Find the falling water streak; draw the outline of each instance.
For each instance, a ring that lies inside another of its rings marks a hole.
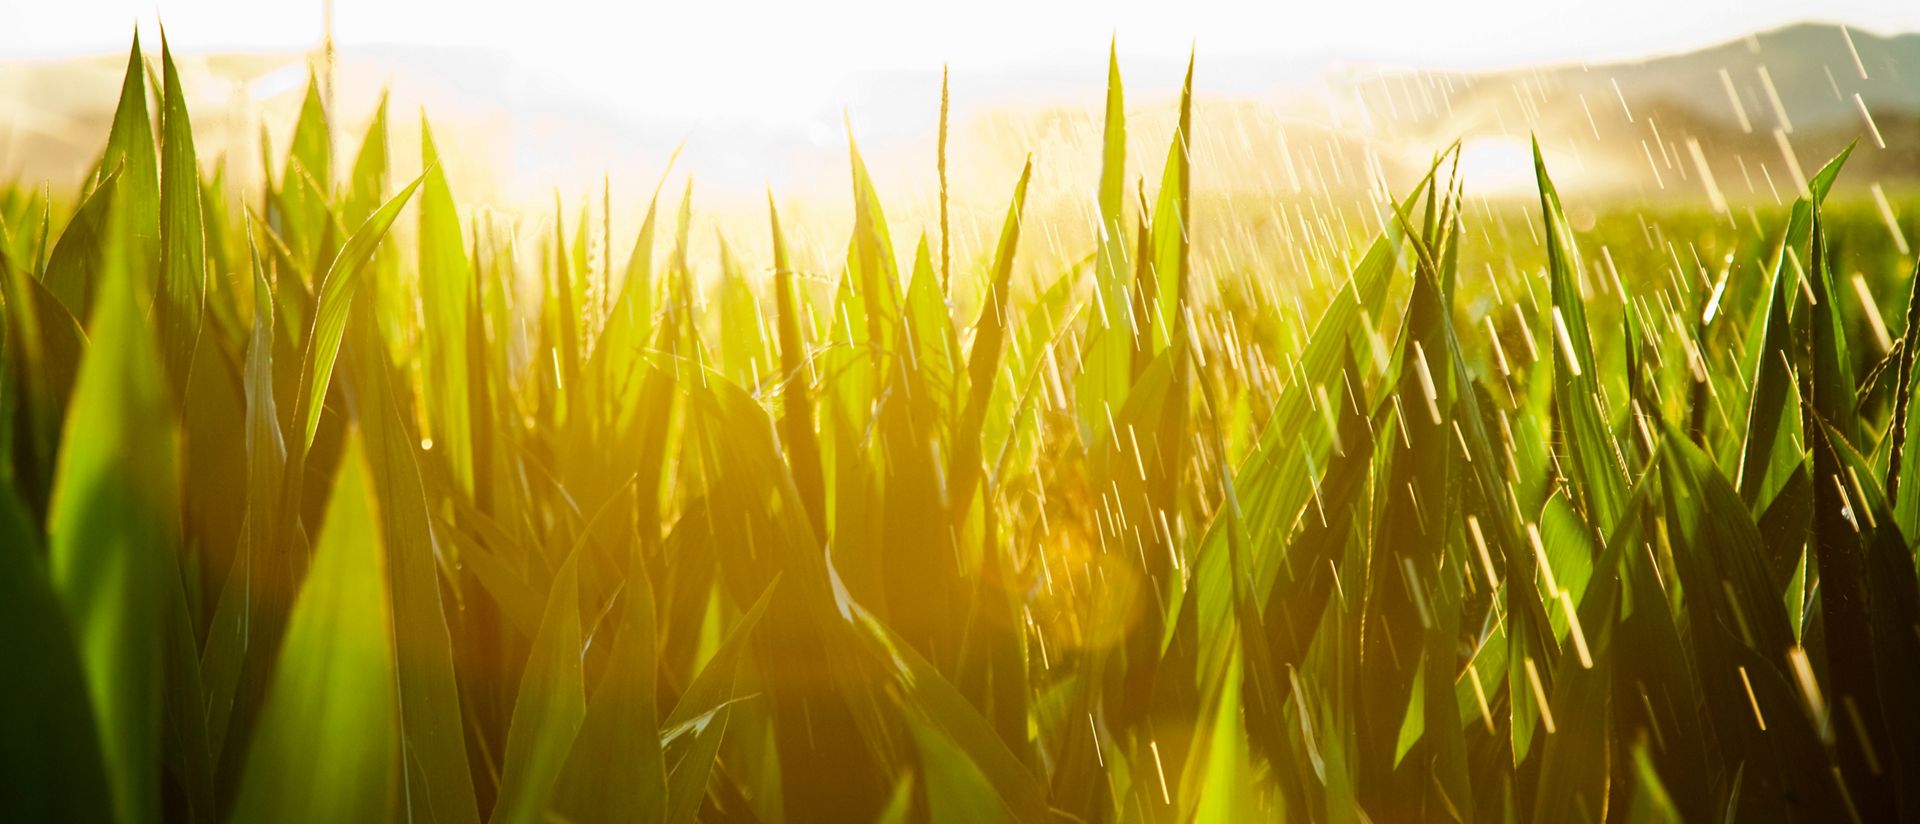
[[[1620,86],[1616,78],[1610,78],[1610,82],[1627,120],[1630,124],[1635,121]]]
[[[1553,306],[1552,311],[1552,319],[1555,335],[1573,377],[1581,377],[1583,373],[1581,364],[1575,350],[1566,322],[1559,306]]]
[[[1790,135],[1793,131],[1793,126],[1780,96],[1768,69],[1764,64],[1758,68],[1758,73],[1767,96],[1780,127],[1786,133]]]
[[[1540,716],[1542,722],[1548,734],[1556,733],[1556,727],[1547,697],[1534,660],[1531,656],[1526,656],[1523,663]]]
[[[1885,149],[1887,145],[1860,93],[1854,93],[1854,99],[1855,103],[1873,138],[1878,148]]]
[[[1876,299],[1875,299],[1863,274],[1856,271],[1851,277],[1851,284],[1860,302],[1871,332],[1881,354],[1887,353],[1892,348],[1892,341]]]
[[[1559,588],[1543,545],[1541,536],[1537,524],[1529,522],[1526,526],[1529,541],[1534,552],[1547,590],[1550,595],[1558,596]]]
[[[1832,742],[1831,731],[1827,709],[1819,686],[1816,680],[1808,657],[1803,647],[1796,645],[1788,650],[1789,661],[1797,684],[1807,708],[1816,722],[1820,737],[1825,741]]]
[[[1699,142],[1696,138],[1687,137],[1688,149],[1700,175],[1702,182],[1706,189],[1711,207],[1716,214],[1727,214],[1729,210],[1727,201],[1717,183]]]
[[[1880,215],[1892,236],[1899,253],[1903,256],[1909,255],[1911,251],[1909,244],[1886,195],[1880,183],[1876,182],[1870,185],[1870,190]]]
[[[1810,195],[1806,177],[1788,138],[1789,129],[1775,128],[1774,133],[1775,141],[1784,158],[1800,196],[1804,198]]]
[[[1170,795],[1165,775],[1164,768],[1158,747],[1157,741],[1150,741],[1150,749],[1154,758],[1156,770],[1164,804],[1171,805]]]
[[[1757,725],[1761,732],[1765,732],[1767,728],[1764,716],[1759,705],[1748,674],[1746,667],[1740,666],[1738,670]]]
[[[1850,31],[1846,26],[1842,25],[1840,29],[1843,38],[1853,62],[1859,74],[1860,79],[1865,80],[1869,79],[1869,75],[1863,63],[1852,38]]]
[[[1751,122],[1737,91],[1731,76],[1727,69],[1722,67],[1718,73],[1734,111],[1738,118],[1743,133],[1751,134],[1753,130]]]
[[[1576,609],[1569,591],[1561,590],[1559,594],[1559,600],[1567,617],[1570,634],[1583,669],[1593,669],[1593,660]]]

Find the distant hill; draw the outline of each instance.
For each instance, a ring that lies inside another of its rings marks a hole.
[[[1373,111],[1376,133],[1385,141],[1442,144],[1456,137],[1538,134],[1544,147],[1579,153],[1589,173],[1581,176],[1584,187],[1650,193],[1697,184],[1698,169],[1686,141],[1696,140],[1726,195],[1767,194],[1766,178],[1790,192],[1795,186],[1780,140],[1783,136],[1806,175],[1856,137],[1861,143],[1848,167],[1847,181],[1909,181],[1920,176],[1920,34],[1885,36],[1823,24],[1802,24],[1757,34],[1683,54],[1612,64],[1551,66],[1483,74],[1443,74],[1361,69],[1336,72],[1332,80]]]
[[[1688,109],[1727,128],[1813,130],[1862,125],[1854,95],[1858,94],[1871,111],[1920,112],[1920,33],[1888,37],[1832,25],[1807,23],[1761,33],[1684,54],[1606,65],[1566,66],[1482,75],[1464,98],[1477,101],[1492,96],[1506,96],[1505,87],[1535,83],[1560,96],[1584,94],[1600,117],[1620,109],[1613,83],[1629,101],[1654,101]]]

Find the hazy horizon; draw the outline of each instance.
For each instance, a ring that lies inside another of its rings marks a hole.
[[[1035,202],[1078,201],[1092,178],[1108,47],[1115,49],[1127,76],[1127,106],[1141,117],[1129,139],[1148,154],[1171,133],[1171,105],[1189,55],[1197,55],[1196,112],[1207,140],[1196,186],[1302,192],[1292,152],[1314,165],[1307,189],[1366,188],[1382,166],[1404,172],[1455,138],[1467,139],[1478,195],[1529,189],[1526,134],[1537,133],[1568,162],[1562,185],[1662,196],[1689,136],[1713,143],[1716,128],[1732,129],[1727,92],[1711,67],[1643,73],[1644,89],[1628,76],[1640,61],[1699,54],[1732,43],[1709,62],[1733,69],[1746,107],[1773,118],[1761,70],[1772,62],[1790,109],[1843,102],[1841,113],[1862,135],[1868,130],[1849,97],[1857,91],[1901,125],[1920,109],[1901,84],[1912,48],[1883,52],[1880,31],[1920,29],[1920,12],[1884,3],[1845,3],[1803,20],[1770,3],[1715,17],[1689,7],[1609,57],[1606,37],[1518,50],[1498,46],[1525,34],[1535,17],[1518,14],[1514,27],[1482,37],[1477,68],[1463,51],[1407,50],[1390,60],[1386,44],[1361,47],[1337,21],[1320,25],[1324,43],[1299,45],[1302,23],[1268,47],[1256,47],[1260,15],[1236,33],[1206,30],[1226,15],[1216,9],[1158,29],[1119,14],[1105,30],[1054,20],[1060,48],[1039,51],[1023,38],[984,50],[982,35],[948,36],[908,56],[877,47],[871,53],[797,57],[775,48],[751,55],[758,28],[680,71],[581,69],[579,60],[646,66],[667,57],[623,52],[556,57],[537,27],[515,46],[493,41],[485,24],[449,32],[405,22],[412,0],[398,2],[387,30],[428,44],[383,43],[357,0],[335,4],[337,66],[331,125],[342,150],[355,145],[379,97],[391,91],[398,147],[417,146],[419,112],[464,137],[441,151],[466,193],[539,214],[558,190],[574,198],[610,179],[616,190],[651,186],[676,148],[708,206],[755,208],[765,190],[840,205],[847,138],[858,138],[884,191],[921,209],[936,183],[930,167],[943,61],[951,58],[957,203],[979,199],[988,216],[1029,151],[1042,161]],[[255,169],[262,122],[274,146],[283,146],[310,69],[326,74],[319,60],[320,5],[311,22],[290,14],[267,26],[242,15],[209,26],[205,4],[163,5],[169,42],[179,56],[207,158],[225,156],[242,176]],[[48,20],[0,28],[0,105],[15,116],[0,128],[0,173],[59,182],[83,173],[99,148],[90,141],[115,94],[124,53],[131,29]],[[1735,192],[1759,195],[1795,185],[1766,129],[1752,142],[1751,127],[1721,159],[1752,159],[1755,167],[1719,170]],[[1709,121],[1673,123],[1669,135],[1643,134],[1624,105],[1686,104]],[[684,33],[688,52],[717,23],[696,16],[657,23],[651,30]],[[795,23],[784,42],[833,43],[836,36],[808,30],[833,16],[825,12]],[[1869,81],[1855,39],[1894,60]],[[150,15],[126,14],[154,53],[160,31]],[[1511,69],[1505,80],[1461,86],[1427,71],[1486,79]],[[219,46],[223,31],[251,33],[251,50]],[[1460,15],[1465,21],[1497,14],[1501,3],[1480,3]],[[1774,40],[1767,35],[1810,23],[1815,36]],[[1828,116],[1814,151],[1840,138]],[[103,17],[122,13],[113,2],[88,2]],[[690,67],[711,62],[729,67],[717,77]],[[16,0],[0,0],[0,14],[19,12]],[[417,155],[404,147],[396,158],[405,168]],[[584,43],[604,36],[579,25]],[[25,44],[23,28],[46,33]],[[1614,66],[1602,80],[1589,66]],[[481,7],[474,18],[504,19]]]
[[[1351,62],[1415,69],[1482,71],[1549,65],[1627,61],[1674,54],[1801,22],[1831,23],[1883,35],[1920,31],[1920,4],[1881,0],[1827,2],[1814,16],[1792,0],[1671,4],[1650,0],[1574,3],[1547,8],[1517,0],[1476,0],[1462,4],[1345,3],[1302,7],[1221,2],[1187,3],[1177,15],[1147,2],[1023,4],[1009,0],[987,0],[929,27],[909,4],[846,0],[801,6],[760,2],[693,4],[661,10],[568,0],[531,5],[491,0],[468,4],[453,16],[422,0],[330,0],[333,43],[342,51],[461,50],[495,55],[539,78],[622,112],[659,116],[716,115],[830,105],[840,88],[864,76],[892,72],[925,73],[949,64],[960,75],[987,75],[1018,69],[1098,67],[1111,40],[1123,61],[1178,61],[1195,49],[1216,64],[1285,62],[1306,68]],[[175,51],[191,54],[319,49],[327,29],[329,0],[257,4],[228,0],[85,0],[56,4],[0,0],[0,59],[123,55],[134,24],[156,41],[163,22]],[[1176,89],[1178,78],[1141,77],[1136,87]],[[1237,87],[1262,80],[1216,74],[1213,83]]]

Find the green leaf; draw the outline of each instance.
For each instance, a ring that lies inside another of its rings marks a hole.
[[[1650,757],[1650,747],[1643,739],[1632,747],[1633,793],[1630,803],[1623,815],[1623,820],[1632,824],[1678,824],[1689,819],[1682,815],[1669,794]]]
[[[388,93],[383,91],[372,120],[364,136],[352,169],[347,197],[342,215],[348,223],[361,223],[376,210],[389,186],[390,163],[388,141]]]
[[[1128,443],[1143,461],[1150,453],[1154,468],[1143,473],[1145,510],[1138,514],[1147,521],[1172,521],[1183,518],[1182,491],[1188,473],[1190,388],[1193,365],[1201,360],[1189,323],[1191,219],[1190,206],[1193,60],[1191,54],[1180,102],[1178,126],[1170,144],[1159,204],[1152,218],[1152,241],[1157,281],[1151,295],[1138,295],[1133,304],[1137,313],[1153,313],[1157,318],[1135,317],[1137,328],[1151,328],[1158,337],[1167,339],[1173,360],[1173,373],[1155,422],[1146,439],[1151,446],[1136,444],[1137,432],[1130,432]],[[1172,557],[1178,552],[1170,528],[1161,528],[1152,557]],[[1162,569],[1149,572],[1158,581],[1172,580]],[[1141,373],[1136,359],[1136,381]],[[1150,627],[1168,622],[1155,620]]]
[[[1920,413],[1913,401],[1915,392],[1914,367],[1916,347],[1920,347],[1920,302],[1920,258],[1916,258],[1913,272],[1908,276],[1910,292],[1906,329],[1901,340],[1914,342],[1902,344],[1898,363],[1894,412],[1886,440],[1890,453],[1884,484],[1903,534],[1920,534],[1920,447],[1912,442],[1920,434],[1920,423],[1911,417]]]
[[[424,180],[419,211],[419,256],[420,298],[425,330],[465,330],[468,326],[468,303],[473,277],[464,249],[459,219],[429,126],[423,116],[421,125]],[[473,490],[473,434],[468,397],[469,368],[464,335],[444,333],[424,335],[424,363],[426,398],[432,437],[436,445],[443,445],[456,483],[470,495]]]
[[[1909,545],[1896,524],[1883,494],[1864,480],[1853,486],[1850,479],[1872,477],[1869,462],[1829,425],[1815,450],[1832,450],[1827,459],[1837,462],[1848,481],[1850,512],[1866,521],[1860,532],[1858,553],[1846,559],[1862,581],[1853,596],[1867,607],[1867,627],[1852,626],[1853,636],[1840,645],[1828,639],[1828,650],[1843,648],[1849,660],[1828,660],[1835,692],[1843,689],[1842,680],[1855,682],[1854,691],[1839,694],[1855,698],[1850,713],[1860,719],[1847,734],[1856,739],[1866,728],[1876,755],[1889,749],[1892,756],[1878,761],[1888,778],[1901,811],[1915,809],[1915,775],[1920,772],[1920,709],[1906,698],[1920,690],[1920,636],[1910,630],[1920,624],[1920,584]],[[1839,625],[1826,615],[1860,608],[1860,604],[1833,604],[1840,587],[1829,590],[1823,581],[1820,591],[1826,635],[1831,639]],[[1876,706],[1863,706],[1868,693],[1876,698]],[[1870,691],[1862,686],[1868,678],[1875,683]],[[1871,636],[1864,645],[1858,634],[1864,632]]]
[[[857,146],[849,133],[849,152],[852,171],[852,192],[854,207],[854,236],[849,254],[849,275],[861,292],[866,310],[866,322],[874,342],[892,341],[892,327],[887,323],[897,318],[901,290],[896,259],[885,215],[877,191]]]
[[[1704,696],[1703,705],[1723,751],[1745,753],[1744,782],[1736,806],[1740,815],[1760,815],[1794,802],[1809,810],[1839,811],[1840,803],[1831,760],[1793,683],[1791,656],[1797,648],[1782,602],[1769,581],[1762,556],[1764,543],[1741,498],[1706,455],[1663,419],[1665,457],[1659,461],[1675,570],[1688,600],[1689,637]],[[1724,677],[1744,670],[1744,679]],[[1764,731],[1755,718],[1765,719]]]
[[[741,659],[775,592],[776,582],[768,586],[750,608],[737,620],[706,665],[682,694],[660,729],[660,743],[671,765],[668,792],[667,822],[692,821],[706,792],[721,737],[727,725],[730,707],[738,700],[737,675]]]
[[[1879,665],[1876,659],[1869,602],[1867,546],[1874,519],[1874,503],[1862,499],[1861,476],[1872,477],[1863,460],[1853,469],[1836,454],[1852,447],[1841,429],[1808,411],[1815,480],[1810,574],[1817,571],[1820,637],[1825,646],[1827,683],[1822,686],[1838,713],[1832,734],[1841,778],[1850,801],[1868,820],[1886,820],[1895,816],[1894,789],[1873,751],[1886,749],[1888,738],[1879,700]],[[1823,397],[1821,370],[1832,366],[1824,363],[1821,323],[1814,307],[1814,397]],[[1814,210],[1815,255],[1822,251],[1819,209]],[[1817,259],[1812,267],[1816,284],[1823,281],[1825,262]]]
[[[1860,429],[1855,400],[1857,389],[1843,318],[1833,283],[1828,239],[1822,225],[1822,209],[1816,204],[1812,209],[1811,225],[1812,245],[1808,263],[1809,287],[1816,300],[1809,313],[1811,359],[1808,380],[1811,390],[1805,412],[1833,427],[1846,442],[1858,442]],[[1816,452],[1814,478],[1824,478]],[[1803,422],[1803,429],[1811,430],[1813,426]]]
[[[28,272],[11,265],[6,256],[0,254],[0,297],[4,297],[7,320],[6,357],[10,374],[4,384],[9,394],[21,440],[14,445],[14,471],[19,473],[16,481],[30,511],[43,516],[53,479],[56,452],[74,384],[88,343],[80,323],[45,286]],[[116,261],[114,268],[125,276],[126,266]]]
[[[104,234],[108,226],[108,211],[124,168],[117,168],[108,172],[98,183],[70,220],[50,254],[46,273],[42,280],[48,291],[55,295],[75,317],[88,317],[91,311],[92,299],[106,241]]]
[[[380,531],[379,505],[362,437],[350,434],[314,551],[313,562],[293,608],[271,686],[256,729],[233,812],[234,821],[386,821],[395,817],[400,759],[399,701],[396,688],[394,622],[387,572],[388,550]]]
[[[1244,519],[1245,539],[1251,545],[1284,539],[1314,497],[1317,469],[1327,466],[1334,435],[1324,420],[1318,398],[1323,389],[1330,398],[1339,387],[1340,369],[1351,352],[1372,362],[1371,336],[1378,332],[1361,324],[1378,315],[1399,255],[1402,232],[1397,224],[1388,223],[1355,266],[1350,278],[1328,305],[1297,362],[1298,373],[1281,392],[1255,447],[1233,474],[1234,500],[1214,514],[1193,564],[1195,607],[1189,620],[1183,607],[1182,621],[1195,620],[1202,649],[1199,671],[1220,672],[1231,644],[1226,628],[1231,613],[1226,512],[1235,512]],[[1249,573],[1257,588],[1267,586],[1279,569],[1280,559],[1272,552],[1249,559]],[[1430,175],[1405,202],[1411,205],[1431,181]]]
[[[1575,279],[1574,244],[1557,192],[1548,177],[1537,139],[1534,144],[1534,162],[1545,229],[1552,302],[1552,327],[1555,383],[1553,397],[1559,425],[1558,435],[1567,450],[1568,474],[1575,480],[1589,522],[1608,526],[1619,522],[1626,491],[1625,463],[1612,436],[1609,412],[1600,394],[1599,365],[1595,358],[1583,299]]]
[[[656,689],[658,658],[656,646],[655,601],[643,565],[634,557],[619,610],[619,623],[606,669],[590,696],[583,723],[560,778],[556,809],[574,820],[658,822],[666,819],[667,773],[658,737],[634,732],[660,729]]]
[[[1264,598],[1264,614],[1247,581],[1245,550],[1240,544],[1238,516],[1228,511],[1229,546],[1235,596],[1244,603],[1236,607],[1236,619],[1242,629],[1247,688],[1248,729],[1256,744],[1269,749],[1277,759],[1287,739],[1284,712],[1294,682],[1285,673],[1303,668],[1309,648],[1318,634],[1355,526],[1355,518],[1364,506],[1364,484],[1374,467],[1374,433],[1360,399],[1344,389],[1330,399],[1337,406],[1337,438],[1343,449],[1334,455],[1318,490],[1315,511],[1306,516],[1300,532],[1286,544],[1283,563]],[[1361,372],[1349,356],[1344,374],[1346,387],[1363,386]]]
[[[946,490],[955,497],[953,511],[964,514],[975,493],[981,470],[981,433],[988,405],[1001,368],[1001,353],[1006,337],[1014,257],[1020,235],[1020,224],[1033,163],[1029,159],[1015,188],[993,260],[992,279],[989,286],[988,300],[974,326],[973,342],[967,359],[968,393],[954,440],[955,449]]]
[[[559,195],[556,190],[553,231],[553,266],[546,270],[550,282],[546,305],[547,333],[557,339],[557,347],[551,357],[556,371],[554,378],[562,396],[579,390],[576,378],[581,367],[581,335],[582,302],[578,296],[578,282],[585,274],[578,271],[574,261],[567,251],[564,217]],[[683,213],[690,208],[691,188],[690,183],[686,200],[683,204]],[[570,409],[572,405],[563,399],[559,405],[564,409]]]
[[[278,518],[288,457],[275,404],[274,365],[275,296],[257,247],[249,240],[254,298],[254,323],[247,350],[243,382],[246,410],[245,434],[246,468],[245,522],[238,551],[217,604],[202,659],[208,690],[209,731],[216,747],[222,747],[247,657],[265,654],[276,648],[272,628],[285,618],[279,604],[291,598],[295,588],[292,551],[281,545]]]
[[[389,587],[393,600],[395,648],[408,652],[397,659],[405,788],[404,795],[411,819],[461,824],[479,821],[472,777],[468,762],[461,700],[456,679],[453,644],[442,596],[436,541],[430,525],[428,503],[415,451],[416,443],[403,418],[398,384],[371,322],[368,307],[362,306],[355,314],[350,387],[359,423],[366,435],[388,558]]]
[[[1462,560],[1448,536],[1458,519],[1455,458],[1460,448],[1455,407],[1459,389],[1450,352],[1447,296],[1430,247],[1422,239],[1414,238],[1417,261],[1404,320],[1396,371],[1386,377],[1395,387],[1381,440],[1386,453],[1386,475],[1376,533],[1375,588],[1366,610],[1358,703],[1364,714],[1377,718],[1401,717],[1397,740],[1383,723],[1363,764],[1392,752],[1393,759],[1375,767],[1397,773],[1392,800],[1379,810],[1403,815],[1417,808],[1471,807],[1460,725],[1454,714],[1452,661],[1459,623],[1460,578],[1445,571]],[[1427,769],[1412,768],[1413,779],[1401,765],[1418,738]],[[1402,650],[1397,656],[1386,649],[1392,643]]]
[[[332,158],[330,125],[321,99],[318,80],[309,66],[309,78],[281,180],[280,200],[283,211],[282,230],[292,247],[302,260],[314,260],[321,252],[321,238],[330,222],[327,201],[332,183]]]
[[[720,372],[743,386],[759,387],[772,371],[771,330],[766,324],[759,297],[750,284],[738,255],[716,229],[720,276],[716,289],[720,327]]]
[[[866,611],[853,604],[854,625],[863,632],[868,653],[884,663],[906,705],[950,738],[955,747],[976,767],[1015,821],[1039,821],[1048,819],[1043,791],[1032,773],[1009,751],[990,725],[936,669],[903,640]]]
[[[912,273],[909,278],[905,309],[908,335],[911,348],[909,365],[916,374],[915,380],[934,394],[931,403],[942,417],[939,423],[948,425],[956,413],[959,387],[955,385],[960,369],[961,359],[951,304],[943,295],[927,237],[923,234],[916,248]]]
[[[1169,147],[1151,227],[1152,261],[1157,280],[1155,294],[1158,302],[1149,310],[1157,315],[1151,318],[1135,318],[1136,324],[1150,325],[1157,333],[1156,347],[1162,347],[1179,338],[1186,327],[1185,313],[1190,272],[1189,252],[1191,233],[1190,213],[1193,59],[1191,53],[1180,100],[1178,125]]]
[[[1826,164],[1809,183],[1809,193],[1795,201],[1790,211],[1789,220],[1769,267],[1769,297],[1759,346],[1753,348],[1753,362],[1742,374],[1752,376],[1743,452],[1736,476],[1743,498],[1756,513],[1764,510],[1785,485],[1795,469],[1806,464],[1802,450],[1794,445],[1805,442],[1798,415],[1790,414],[1800,407],[1793,366],[1798,360],[1789,308],[1791,291],[1789,267],[1802,268],[1796,250],[1808,241],[1813,208],[1823,201],[1851,151],[1851,146]]]
[[[592,358],[599,365],[595,373],[605,372],[600,377],[614,387],[623,386],[630,377],[639,351],[648,344],[651,337],[657,286],[655,282],[654,261],[657,210],[660,193],[672,168],[671,158],[648,202],[647,209],[601,335],[594,342]]]
[[[1868,820],[1886,820],[1896,814],[1895,790],[1874,751],[1884,749],[1889,737],[1878,697],[1880,679],[1869,610],[1865,535],[1874,523],[1871,505],[1860,497],[1875,474],[1863,466],[1858,470],[1845,466],[1835,453],[1859,441],[1861,428],[1856,409],[1857,383],[1833,279],[1831,247],[1819,202],[1810,207],[1811,254],[1806,266],[1815,303],[1810,309],[1810,403],[1803,407],[1803,429],[1808,431],[1813,455],[1814,509],[1812,541],[1819,582],[1819,598],[1830,695],[1852,723],[1837,726],[1835,748],[1845,788],[1854,807]]]
[[[96,729],[77,645],[39,552],[39,537],[6,480],[0,478],[0,656],[14,672],[32,676],[0,679],[0,769],[6,776],[8,790],[0,795],[0,818],[12,821],[68,821],[107,822],[115,819],[101,756],[101,739]]]
[[[926,722],[909,717],[907,726],[918,751],[924,779],[926,803],[923,819],[937,824],[1010,821],[983,773],[949,739]]]
[[[142,277],[150,263],[157,260],[160,231],[160,182],[159,161],[152,121],[147,107],[146,70],[137,30],[134,35],[120,96],[97,177],[102,180],[116,169],[121,169],[121,209],[126,212],[125,219],[131,248],[127,251],[127,277]]]
[[[1791,323],[1789,319],[1786,274],[1777,269],[1773,272],[1758,359],[1755,365],[1742,458],[1737,477],[1742,497],[1757,511],[1764,511],[1788,484],[1793,471],[1806,463],[1799,447],[1799,416],[1787,414],[1799,407],[1792,367]]]
[[[500,797],[490,820],[494,822],[535,822],[543,820],[556,785],[587,712],[583,681],[577,553],[571,554],[556,573],[543,617],[524,671],[513,712],[502,769]]]
[[[1598,553],[1597,562],[1591,555],[1586,558],[1597,571],[1590,586],[1580,581],[1584,596],[1560,600],[1562,624],[1572,625],[1572,653],[1560,655],[1552,681],[1554,691],[1551,701],[1558,727],[1542,744],[1539,784],[1534,794],[1536,821],[1563,821],[1602,816],[1606,810],[1611,763],[1609,743],[1617,735],[1615,715],[1628,710],[1614,707],[1620,680],[1614,671],[1620,664],[1613,644],[1622,598],[1621,571],[1625,558],[1638,558],[1644,520],[1637,515],[1645,509],[1650,490],[1645,475],[1624,504],[1626,519],[1610,528],[1607,546]],[[1577,621],[1563,609],[1577,603]]]
[[[346,328],[351,303],[364,271],[373,257],[374,251],[422,180],[417,178],[387,202],[353,233],[330,265],[318,289],[317,304],[310,330],[306,337],[295,409],[301,428],[302,450],[311,446],[319,423],[321,410]]]
[[[50,572],[79,646],[117,821],[148,822],[160,816],[159,779],[163,625],[166,580],[178,573],[173,559],[179,527],[178,438],[153,336],[137,296],[139,285],[129,274],[127,243],[109,243],[92,327],[93,339],[75,385],[55,474],[48,521]],[[130,216],[116,210],[114,238],[126,238]]]
[[[1122,408],[1131,380],[1130,288],[1128,282],[1134,271],[1129,264],[1123,209],[1126,143],[1124,97],[1115,42],[1110,46],[1101,171],[1098,193],[1099,231],[1094,272],[1095,314],[1089,328],[1084,360],[1075,395],[1083,446],[1091,448],[1106,429],[1109,413]]]
[[[178,396],[183,399],[199,339],[207,294],[206,259],[199,172],[184,93],[164,35],[162,55],[164,90],[161,119],[160,270],[158,294],[159,338],[169,375]]]
[[[777,210],[769,191],[768,209],[773,252],[774,280],[782,379],[784,383],[781,435],[787,452],[790,471],[816,537],[824,543],[827,535],[826,502],[820,445],[814,423],[814,404],[811,391],[811,371],[807,365],[808,354],[800,332],[799,301],[784,234],[781,229]],[[647,228],[651,226],[651,209]]]

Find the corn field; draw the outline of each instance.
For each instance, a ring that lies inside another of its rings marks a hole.
[[[20,180],[0,195],[0,820],[148,822],[1031,821],[1920,821],[1920,410],[1915,404],[1916,262],[1866,209],[1827,200],[1845,152],[1748,225],[1701,211],[1688,231],[1720,253],[1676,270],[1664,247],[1633,256],[1571,227],[1536,144],[1537,203],[1515,205],[1533,242],[1494,243],[1451,146],[1389,201],[1338,271],[1312,279],[1280,260],[1241,261],[1249,285],[1199,275],[1192,240],[1237,217],[1195,208],[1190,154],[1192,65],[1157,186],[1131,185],[1119,62],[1109,68],[1094,241],[1067,270],[1029,284],[1015,264],[1037,233],[1020,176],[990,255],[956,262],[943,220],[901,256],[857,148],[851,155],[852,224],[832,272],[802,272],[769,199],[770,261],[689,255],[693,188],[675,203],[655,189],[624,261],[585,211],[535,234],[499,230],[458,201],[424,125],[419,179],[393,180],[384,102],[348,164],[316,85],[263,186],[240,197],[201,161],[171,53],[150,64],[136,38],[98,169],[73,193]]]

